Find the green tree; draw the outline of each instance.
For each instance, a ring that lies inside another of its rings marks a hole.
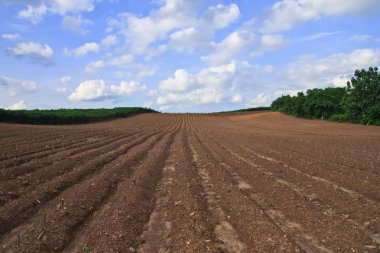
[[[306,99],[303,106],[304,116],[312,118],[321,118],[325,119],[329,118],[334,114],[342,113],[342,109],[340,105],[342,99],[345,93],[344,88],[327,88],[325,89],[316,89],[308,90]]]
[[[380,120],[379,116],[380,112],[380,73],[377,67],[374,68],[370,67],[368,71],[364,69],[355,71],[355,76],[350,80],[352,81],[347,83],[347,93],[342,103],[344,108],[355,120],[359,120],[363,123],[371,122],[375,122]]]

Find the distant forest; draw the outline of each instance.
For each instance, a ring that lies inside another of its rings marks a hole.
[[[328,119],[333,121],[380,125],[380,73],[377,67],[373,68],[371,67],[367,70],[356,70],[353,78],[348,82],[346,87],[342,88],[308,89],[306,93],[300,92],[295,96],[283,95],[272,102],[271,106],[272,110],[282,112],[288,114],[306,118],[323,119]]]
[[[16,123],[37,124],[71,124],[88,123],[101,121],[111,119],[127,117],[133,115],[140,113],[157,112],[153,110],[148,108],[132,107],[118,107],[120,108],[106,109],[69,109],[47,110],[6,110],[0,109],[0,122]]]

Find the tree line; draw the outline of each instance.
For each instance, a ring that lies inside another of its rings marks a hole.
[[[35,124],[51,124],[55,125],[64,124],[74,124],[95,122],[100,121],[117,118],[122,118],[140,113],[157,112],[153,110],[148,108],[132,107],[118,107],[120,108],[106,109],[69,109],[47,110],[8,110],[0,109],[0,122],[16,123]]]
[[[283,112],[287,114],[294,115],[300,117],[320,119],[328,119],[337,121],[380,125],[380,73],[377,67],[371,67],[367,70],[356,70],[351,80],[347,82],[347,86],[343,88],[338,87],[336,88],[331,87],[323,89],[310,89],[305,92],[298,92],[297,96],[284,95],[273,101],[271,105],[272,110]]]

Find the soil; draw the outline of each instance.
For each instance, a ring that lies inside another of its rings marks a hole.
[[[301,252],[380,252],[380,127],[345,124],[295,118],[278,113],[265,112],[252,114],[229,115],[173,114],[144,114],[122,119],[100,123],[68,126],[40,126],[9,124],[0,124],[0,252],[66,252],[124,252]]]

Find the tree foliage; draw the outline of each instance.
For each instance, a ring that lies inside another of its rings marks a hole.
[[[325,89],[308,89],[305,95],[303,92],[298,92],[297,96],[288,96],[290,95],[283,96],[275,100],[271,105],[272,109],[293,115],[301,117],[312,118],[330,118],[334,114],[338,114],[343,112],[342,107],[340,103],[345,94],[345,88],[327,88]]]
[[[309,118],[328,119],[366,123],[371,123],[380,124],[380,74],[377,68],[369,68],[369,70],[356,70],[353,78],[347,84],[347,88],[308,89],[306,93],[300,92],[295,96],[282,96],[273,101],[271,106],[273,110],[279,111],[296,116]]]
[[[380,119],[379,115],[380,113],[380,73],[377,67],[373,68],[371,67],[368,71],[364,70],[356,70],[354,76],[351,80],[352,81],[347,83],[347,87],[346,89],[347,93],[343,101],[343,105],[345,110],[349,114],[355,119],[360,121],[364,123],[375,121]]]

